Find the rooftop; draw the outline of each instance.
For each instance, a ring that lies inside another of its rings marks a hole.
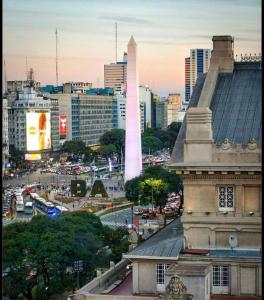
[[[233,144],[247,144],[253,137],[259,145],[261,142],[261,74],[260,63],[256,62],[240,62],[234,64],[234,72],[232,73],[219,74],[217,83],[210,108],[212,111],[212,125],[214,144],[222,143],[226,137]]]
[[[166,258],[171,258],[176,259],[179,255],[183,247],[183,241],[184,241],[182,224],[180,218],[177,218],[160,230],[154,234],[144,242],[135,248],[130,252],[123,257],[128,258],[134,258],[138,257],[151,258],[159,257]]]
[[[231,144],[248,144],[250,140],[255,139],[257,144],[261,144],[261,130],[262,126],[261,121],[261,62],[234,62],[234,73],[219,73],[216,86],[212,99],[210,107],[212,111],[212,123],[213,139],[215,144],[222,144],[226,137]],[[186,137],[186,117],[184,119],[178,135],[171,157],[170,163],[180,163],[184,161],[184,141]],[[197,107],[206,76],[204,73],[196,82],[190,102],[189,107]]]

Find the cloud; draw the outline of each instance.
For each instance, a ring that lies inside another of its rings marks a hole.
[[[131,17],[119,16],[115,17],[109,16],[101,16],[98,18],[105,20],[109,20],[113,21],[126,23],[141,24],[148,24],[152,25],[155,24],[151,21],[144,19],[137,18]]]

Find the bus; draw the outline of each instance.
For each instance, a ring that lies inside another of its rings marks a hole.
[[[24,212],[24,201],[22,200],[16,200],[16,212]]]
[[[33,202],[27,202],[25,205],[25,214],[32,215],[33,213]]]
[[[70,211],[68,209],[63,206],[57,205],[56,208],[56,213],[59,215],[65,212]]]
[[[55,207],[52,203],[45,200],[44,198],[39,197],[34,199],[34,207],[40,212],[44,214],[51,215],[56,214]]]

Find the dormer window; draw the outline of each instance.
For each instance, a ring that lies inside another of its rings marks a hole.
[[[218,207],[219,211],[234,211],[234,187],[232,186],[219,186],[218,189]]]

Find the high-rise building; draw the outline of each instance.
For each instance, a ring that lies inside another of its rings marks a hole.
[[[124,52],[123,61],[104,65],[104,87],[107,88],[111,88],[113,89],[115,93],[123,93],[126,91],[127,75],[127,53],[125,53]]]
[[[195,86],[197,78],[202,74],[207,73],[209,68],[210,63],[211,51],[210,49],[191,49],[190,52],[190,57],[186,58],[185,59],[185,104],[189,104],[190,98],[192,94],[193,90],[194,85]]]
[[[156,128],[162,129],[166,129],[168,124],[168,101],[166,97],[161,97],[163,98],[158,98],[155,103],[156,109]]]
[[[88,146],[99,144],[100,137],[107,131],[113,128],[113,95],[95,94],[59,93],[57,94],[45,94],[45,96],[51,99],[58,99],[59,117],[60,121],[65,119],[66,130],[62,133],[60,127],[59,139],[61,145],[67,140],[81,140]]]
[[[178,122],[179,116],[179,112],[181,109],[181,95],[178,93],[174,94],[169,94],[168,99],[168,103],[167,107],[168,111],[167,116],[167,123],[168,127],[172,122]]]
[[[118,94],[113,96],[113,127],[116,128],[122,129],[126,130],[126,97],[123,95],[118,95]],[[146,102],[141,101],[140,104],[140,122],[141,132],[143,132],[146,127],[147,122],[146,121],[146,114],[147,116],[146,110],[147,110],[146,106]]]
[[[29,85],[32,81],[29,79],[22,81],[24,80],[7,81],[7,89],[8,93],[17,92],[22,92],[24,88],[25,87]],[[36,91],[39,91],[40,89],[40,82],[33,80],[33,86]]]
[[[190,98],[190,57],[186,58],[185,59],[185,102],[188,102]]]
[[[139,86],[139,100],[141,104],[144,104],[145,110],[144,108],[145,113],[144,122],[144,128],[141,128],[142,131],[147,128],[151,128],[152,126],[152,113],[151,115],[152,109],[152,96],[150,88],[147,86]]]
[[[63,92],[66,93],[78,93],[85,94],[86,92],[86,90],[88,90],[92,88],[92,83],[88,82],[68,82],[63,84]]]
[[[9,148],[8,129],[8,103],[7,99],[3,99],[2,114],[2,174],[4,174],[5,167],[9,157]]]
[[[25,86],[19,94],[18,98],[13,102],[9,111],[9,143],[15,146],[16,149],[29,153],[38,151],[45,152],[45,150],[51,150],[52,146],[51,135],[51,130],[55,129],[55,127],[51,125],[50,121],[51,105],[50,100],[38,95],[33,86]],[[39,119],[43,113],[43,121],[39,120]],[[41,125],[45,126],[45,129],[40,128]],[[40,141],[44,139],[46,141]]]

